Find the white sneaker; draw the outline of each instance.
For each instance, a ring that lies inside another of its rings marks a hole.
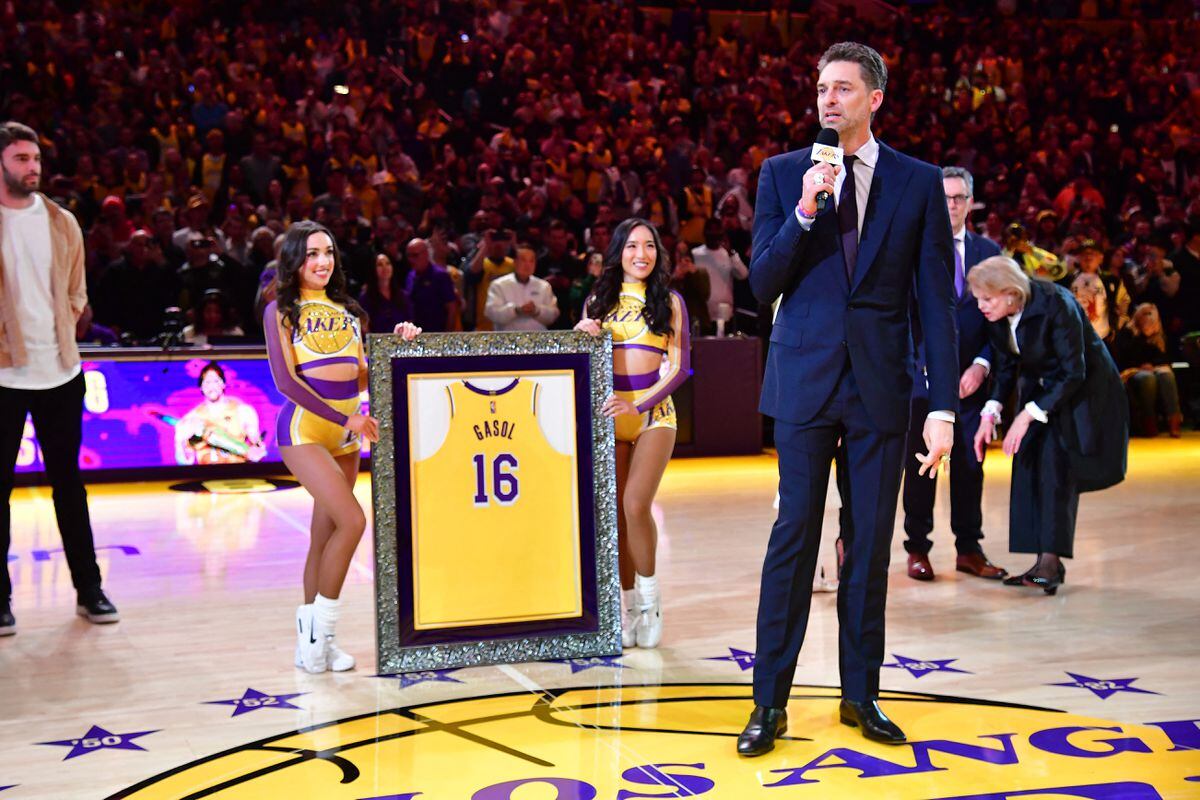
[[[315,674],[328,670],[330,636],[316,630],[312,605],[302,605],[297,608],[297,622],[298,632],[297,655],[298,665],[307,672]]]
[[[327,663],[329,671],[338,672],[348,671],[354,668],[356,664],[356,660],[354,656],[347,653],[337,646],[334,636],[328,636],[328,652]]]
[[[338,647],[335,640],[329,642],[329,647],[327,659],[327,666],[328,670],[336,672],[348,671],[356,667],[356,660],[354,656],[345,652]],[[296,645],[294,660],[295,667],[304,669],[301,651],[301,644]]]
[[[312,612],[311,605],[301,605],[297,607],[296,614],[297,636],[296,641],[294,662],[297,668],[303,668],[303,663],[301,659],[301,652],[307,636],[306,630],[312,619]]]
[[[640,603],[639,608],[639,613],[636,625],[636,645],[641,648],[652,648],[657,647],[661,640],[663,623],[662,618],[661,601],[660,597],[654,597],[650,603]]]
[[[637,643],[637,637],[636,628],[640,614],[640,610],[635,603],[623,609],[622,620],[622,645],[624,649],[633,648]]]

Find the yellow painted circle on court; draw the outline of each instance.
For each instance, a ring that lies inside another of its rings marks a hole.
[[[787,735],[770,754],[749,760],[735,755],[735,741],[754,702],[746,684],[682,684],[657,686],[591,687],[462,699],[380,711],[244,745],[163,774],[113,796],[110,800],[162,800],[186,797],[307,800],[631,800],[635,798],[893,798],[897,800],[986,800],[1074,798],[1141,800],[1200,797],[1199,722],[1133,725],[1024,706],[904,692],[885,692],[881,700],[888,714],[908,732],[909,744],[894,746],[872,743],[836,720],[840,691],[830,687],[793,686]]]
[[[209,480],[203,482],[203,487],[211,493],[226,494],[259,493],[276,491],[277,486],[272,483],[258,479],[226,479],[224,480]]]

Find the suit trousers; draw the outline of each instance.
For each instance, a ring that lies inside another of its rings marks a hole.
[[[903,461],[905,432],[881,432],[868,416],[851,369],[847,366],[827,404],[815,418],[801,425],[775,420],[775,432],[779,463],[780,510],[771,533],[762,572],[758,613],[754,695],[756,705],[785,708],[806,630],[830,468],[840,438],[844,444],[846,480],[843,486],[843,532],[845,555],[837,601],[839,624],[839,663],[843,697],[862,702],[878,697],[879,671],[884,655],[884,621],[890,548]]]
[[[983,463],[975,457],[973,442],[980,423],[984,392],[979,390],[972,397],[964,399],[956,417],[949,475],[951,528],[954,534],[957,553],[962,556],[981,552],[982,522]],[[929,399],[924,396],[913,396],[905,460],[905,473],[902,496],[906,537],[904,546],[907,553],[927,555],[933,546],[928,537],[934,527],[933,516],[937,482],[919,474],[921,464],[916,458],[917,453],[926,451],[923,438],[924,427],[929,410]]]
[[[101,586],[101,576],[96,558],[85,489],[79,465],[82,431],[82,417],[85,382],[82,373],[61,386],[42,390],[28,390],[0,387],[0,555],[5,559],[5,568],[0,573],[0,597],[10,598],[13,591],[6,563],[11,543],[11,519],[10,498],[15,476],[15,468],[27,415],[31,415],[52,492],[53,504],[66,558],[76,591]]]

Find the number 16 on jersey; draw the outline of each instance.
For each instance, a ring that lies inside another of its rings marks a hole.
[[[476,492],[474,498],[474,505],[478,507],[488,506],[492,501],[502,506],[509,506],[516,502],[519,497],[518,460],[513,454],[499,453],[488,464],[488,457],[484,454],[477,454],[473,456]]]

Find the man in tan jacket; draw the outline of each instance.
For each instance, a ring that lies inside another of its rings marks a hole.
[[[96,623],[117,622],[119,613],[104,594],[96,558],[84,484],[79,466],[85,384],[75,340],[75,326],[87,303],[82,232],[73,216],[40,193],[41,157],[36,132],[21,123],[0,122],[0,435],[0,547],[6,566],[0,573],[0,636],[15,634],[16,625],[11,606],[11,583],[6,565],[11,542],[10,497],[27,414],[31,415],[47,476],[52,486],[55,513],[77,597],[77,613]]]

